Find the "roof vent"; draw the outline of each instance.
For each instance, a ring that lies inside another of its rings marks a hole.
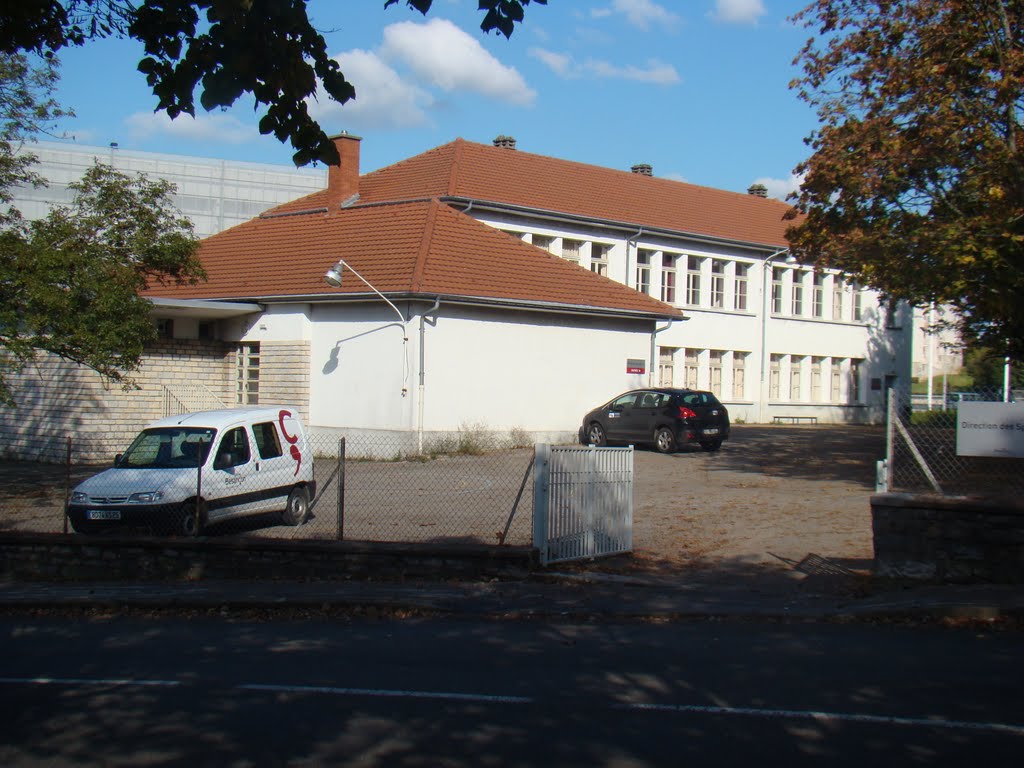
[[[642,175],[649,176],[653,176],[653,169],[651,164],[642,163],[631,166],[632,173]]]
[[[514,150],[516,149],[516,142],[515,138],[511,136],[499,135],[493,140],[493,144],[495,147]]]
[[[763,198],[767,198],[768,194],[767,188],[764,184],[756,183],[748,188],[747,192],[749,195]]]

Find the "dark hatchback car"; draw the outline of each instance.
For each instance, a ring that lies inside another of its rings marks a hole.
[[[601,446],[611,443],[653,444],[659,452],[669,453],[686,443],[697,443],[706,451],[717,451],[724,440],[728,439],[730,430],[728,411],[711,392],[685,389],[654,388],[630,391],[589,412],[584,418],[580,433],[581,443]]]

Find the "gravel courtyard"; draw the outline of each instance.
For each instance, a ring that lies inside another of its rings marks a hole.
[[[766,570],[791,571],[796,565],[820,562],[853,570],[868,569],[872,555],[870,497],[874,490],[875,462],[884,456],[884,433],[881,427],[829,426],[738,426],[719,452],[711,454],[690,448],[668,456],[640,448],[635,453],[634,558],[609,560],[608,569],[660,573],[694,570],[739,576]],[[345,538],[415,541],[480,541],[493,544],[505,524],[531,454],[527,448],[486,456],[456,456],[430,461],[351,462],[346,472]],[[16,462],[0,462],[0,530],[59,531],[63,529],[62,503],[66,481],[64,467]],[[277,518],[244,522],[227,533],[294,538],[335,538],[337,497],[329,490],[309,524],[295,528],[279,525]],[[530,542],[531,485],[527,484],[519,512],[508,532],[512,545]],[[318,481],[323,484],[334,463],[317,461]],[[94,471],[96,467],[74,467],[72,483]],[[443,484],[429,474],[432,470],[442,474]]]

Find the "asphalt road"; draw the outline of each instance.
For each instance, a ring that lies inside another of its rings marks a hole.
[[[0,627],[0,765],[141,765],[527,766],[784,765],[1017,766],[1024,746],[1024,697],[1020,696],[1023,647],[1019,633],[928,627],[710,622],[651,624],[570,624],[439,619],[259,621],[197,615],[189,618],[1,617]]]

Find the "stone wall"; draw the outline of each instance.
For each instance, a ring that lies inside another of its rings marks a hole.
[[[1024,583],[1024,504],[1016,501],[996,502],[947,497],[891,493],[875,495],[871,499],[876,576],[937,580],[949,582],[977,582]]]
[[[41,354],[20,373],[8,374],[17,404],[14,408],[0,407],[0,458],[50,462],[65,462],[70,438],[73,462],[105,462],[124,450],[142,426],[165,415],[165,401],[170,399],[173,413],[235,405],[235,344],[209,340],[177,339],[158,341],[146,350],[140,369],[131,375],[138,387],[127,390],[105,381],[94,371],[51,355]],[[296,405],[308,424],[309,404],[309,342],[263,342],[260,351],[260,402]]]

